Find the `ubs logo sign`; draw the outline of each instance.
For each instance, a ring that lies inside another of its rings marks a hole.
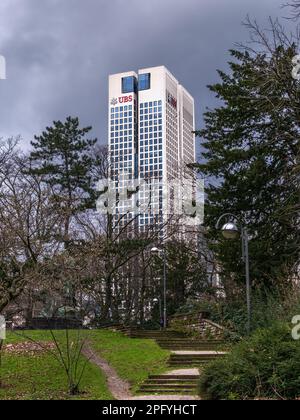
[[[128,96],[119,97],[119,103],[125,103],[132,102],[133,100],[133,99],[132,95]]]
[[[123,96],[118,98],[114,98],[111,100],[111,104],[112,106],[116,106],[119,102],[120,104],[129,103],[133,101],[133,96],[131,95],[129,96]]]

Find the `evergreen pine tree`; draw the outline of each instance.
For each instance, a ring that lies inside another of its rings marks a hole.
[[[299,259],[300,234],[299,229],[299,199],[300,195],[299,182],[300,84],[292,76],[292,60],[297,50],[296,44],[282,45],[278,36],[277,27],[274,31],[277,43],[269,54],[245,50],[241,51],[231,50],[230,74],[219,71],[221,81],[209,88],[223,104],[205,113],[205,128],[195,134],[202,138],[203,154],[204,162],[198,165],[199,172],[205,177],[207,198],[206,209],[206,224],[210,226],[209,233],[210,245],[216,252],[222,264],[224,279],[233,277],[237,282],[244,281],[244,266],[239,256],[241,252],[240,242],[230,242],[223,240],[214,227],[217,219],[223,213],[231,212],[244,219],[250,235],[250,257],[252,285],[273,289],[283,280],[285,286],[289,284]]]
[[[73,215],[88,208],[94,208],[96,199],[92,173],[94,162],[91,151],[97,140],[86,138],[87,134],[91,131],[91,127],[80,128],[78,118],[68,117],[65,122],[58,121],[54,121],[52,127],[47,127],[45,131],[39,136],[35,136],[35,141],[31,142],[33,149],[30,156],[30,173],[43,176],[44,181],[50,185],[53,189],[54,197],[60,207],[65,213],[64,242],[67,243],[69,235],[70,222]]]

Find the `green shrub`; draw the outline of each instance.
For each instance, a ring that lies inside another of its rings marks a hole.
[[[269,293],[262,291],[252,291],[251,308],[252,315],[251,323],[252,331],[261,328],[271,327],[275,321],[284,322],[290,322],[294,314],[300,313],[300,295],[299,290],[288,291],[284,294],[279,292]],[[209,312],[209,319],[221,325],[232,333],[236,334],[237,337],[246,335],[247,316],[246,297],[240,296],[232,300],[228,301],[224,298],[220,298],[216,301],[206,300],[208,301],[190,301],[177,313],[184,312],[193,312],[197,313],[202,311]]]
[[[199,393],[203,398],[212,399],[248,399],[259,398],[294,399],[300,396],[300,342],[293,340],[291,336],[291,328],[286,324],[274,324],[271,328],[258,330],[249,338],[234,346],[230,354],[223,359],[215,361],[205,368],[201,377],[199,385]]]

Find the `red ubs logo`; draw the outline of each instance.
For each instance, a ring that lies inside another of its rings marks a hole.
[[[119,97],[119,103],[125,103],[132,102],[133,100],[133,96],[131,95],[129,96],[127,96]]]

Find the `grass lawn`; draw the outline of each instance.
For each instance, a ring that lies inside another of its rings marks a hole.
[[[84,392],[78,396],[73,397],[67,394],[67,378],[62,368],[52,355],[46,352],[33,356],[29,355],[4,353],[2,359],[2,377],[5,387],[0,390],[0,400],[9,399],[23,399],[27,400],[52,399],[75,399],[100,400],[113,399],[107,388],[105,378],[99,369],[88,362],[80,388]],[[26,335],[39,341],[51,341],[51,337],[48,332],[40,331],[29,331]],[[14,343],[22,341],[28,341],[28,339],[9,333],[5,344]],[[63,331],[54,333],[62,340],[63,338]]]
[[[107,330],[96,330],[90,332],[90,337],[94,350],[111,364],[116,370],[121,378],[128,380],[132,387],[132,391],[135,392],[140,384],[147,378],[149,374],[159,374],[167,371],[167,361],[171,352],[161,349],[154,340],[146,339],[131,339],[118,332],[114,332]]]
[[[95,399],[102,400],[113,399],[107,387],[105,378],[100,369],[88,362],[80,387],[83,394],[73,397],[67,394],[67,378],[61,366],[53,356],[46,352],[40,353],[33,356],[25,354],[14,354],[4,352],[2,359],[2,379],[5,385],[0,391],[0,400],[9,399],[29,399],[33,400],[44,399],[84,399],[91,400]],[[158,374],[166,371],[169,352],[160,348],[153,340],[145,339],[131,339],[118,332],[106,330],[82,331],[82,333],[91,343],[95,351],[115,368],[120,377],[126,380],[131,384],[133,393],[137,390],[139,384],[145,380],[149,374]],[[48,342],[53,341],[49,331],[26,331],[23,337],[21,333],[9,333],[5,344],[12,344],[24,341],[29,341],[28,337],[40,342]],[[55,335],[61,343],[65,343],[65,336],[63,331],[56,331]],[[71,331],[70,336],[76,335],[76,331]]]

